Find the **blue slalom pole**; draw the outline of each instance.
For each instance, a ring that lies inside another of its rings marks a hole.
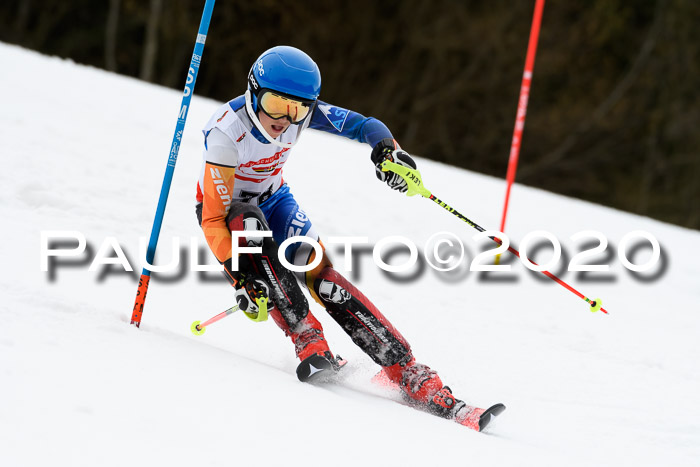
[[[188,112],[193,93],[214,6],[216,0],[206,0],[193,53],[188,71],[181,105],[172,142],[160,195],[146,255],[147,264],[153,264],[168,197]],[[131,323],[139,327],[141,320],[150,278],[151,271],[144,267],[140,278],[131,319]]]

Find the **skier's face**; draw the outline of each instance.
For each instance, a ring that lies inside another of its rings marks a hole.
[[[260,110],[258,113],[258,118],[266,132],[273,138],[276,138],[282,134],[291,124],[291,123],[287,118],[273,119]]]

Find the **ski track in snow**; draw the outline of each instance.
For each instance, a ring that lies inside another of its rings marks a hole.
[[[410,283],[391,282],[364,255],[359,276],[345,272],[410,341],[417,358],[435,368],[457,396],[479,407],[502,401],[509,407],[488,433],[480,434],[395,403],[396,396],[369,383],[378,368],[358,350],[326,313],[310,300],[333,350],[350,361],[337,382],[315,386],[297,382],[293,346],[272,323],[254,324],[235,314],[212,326],[203,337],[191,336],[190,322],[209,318],[232,305],[232,290],[225,284],[199,282],[191,271],[175,282],[151,281],[141,329],[128,326],[138,275],[138,239],[150,233],[181,93],[0,43],[0,56],[7,65],[0,80],[7,93],[0,111],[0,140],[3,169],[0,173],[0,216],[3,220],[0,279],[0,463],[4,466],[183,465],[396,465],[583,466],[696,465],[700,456],[700,350],[700,261],[693,247],[700,242],[699,232],[517,185],[513,189],[507,230],[514,242],[535,229],[552,231],[572,253],[575,249],[567,237],[582,230],[602,231],[615,249],[624,233],[646,229],[658,238],[669,262],[666,274],[650,284],[634,280],[612,257],[614,282],[585,282],[571,272],[563,278],[589,297],[602,297],[610,315],[588,313],[585,303],[554,283],[540,281],[514,262],[518,283],[483,283],[473,271],[449,283],[430,270]],[[426,200],[402,197],[375,180],[368,147],[309,130],[285,167],[285,179],[322,236],[368,236],[372,243],[387,235],[403,235],[422,245],[435,231],[454,231],[474,254],[473,229]],[[173,238],[204,242],[194,216],[194,194],[201,161],[201,128],[219,103],[194,96],[189,114],[159,244],[160,261],[170,259]],[[424,181],[435,194],[484,227],[498,225],[505,182],[419,158]],[[40,231],[77,230],[84,233],[95,253],[106,237],[115,237],[137,272],[99,274],[88,270],[91,258],[58,269],[53,280],[40,269]],[[336,264],[342,267],[342,255],[331,245]],[[232,85],[232,97],[242,90]]]

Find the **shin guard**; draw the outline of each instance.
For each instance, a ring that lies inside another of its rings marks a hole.
[[[309,312],[309,305],[293,272],[283,267],[278,258],[278,246],[272,238],[256,235],[256,231],[270,230],[261,211],[258,207],[243,203],[232,203],[227,219],[227,225],[231,231],[244,231],[251,234],[239,238],[239,246],[261,247],[262,254],[241,254],[239,260],[239,271],[233,271],[234,278],[247,273],[254,273],[270,286],[270,293],[274,306],[269,312],[278,326],[288,335],[294,332]]]
[[[314,291],[335,321],[337,321],[354,342],[379,365],[388,367],[411,358],[410,346],[404,338],[367,298],[348,281],[332,268],[328,267],[321,271],[315,279],[313,285]]]

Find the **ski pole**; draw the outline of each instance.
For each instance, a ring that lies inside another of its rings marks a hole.
[[[191,326],[191,330],[193,334],[198,336],[204,334],[206,327],[222,319],[238,310],[238,305],[234,305],[234,306],[222,312],[211,318],[203,323],[199,321],[194,321]]]
[[[414,169],[397,164],[386,159],[381,165],[383,171],[390,171],[395,173],[402,177],[407,183],[407,196],[413,196],[418,194],[434,202],[466,223],[480,232],[485,232],[484,228],[469,219],[443,201],[434,196],[423,184],[420,172],[416,169]],[[553,280],[564,287],[568,290],[587,302],[590,306],[590,311],[595,312],[599,310],[607,314],[609,313],[602,306],[602,300],[598,298],[591,300],[549,271],[540,271],[546,276]],[[519,251],[509,246],[507,250],[521,258]],[[503,244],[501,240],[493,236],[488,236],[499,245]],[[536,265],[536,263],[526,259]]]
[[[152,265],[154,258],[170,188],[173,177],[191,98],[193,93],[214,6],[216,0],[206,0],[193,53],[188,71],[180,109],[174,134],[170,149],[168,160],[159,198],[146,254],[146,265]],[[139,328],[144,307],[150,279],[151,271],[145,265],[140,277],[130,323]]]

